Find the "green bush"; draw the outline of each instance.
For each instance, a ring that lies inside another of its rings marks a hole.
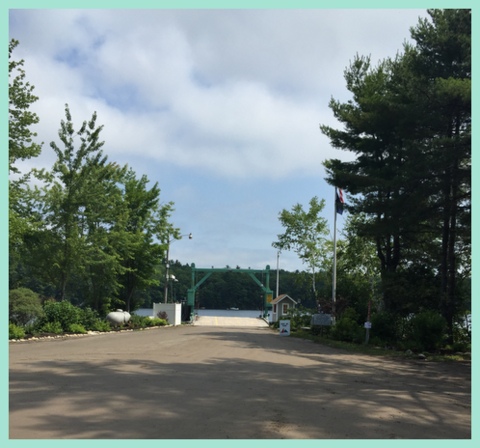
[[[330,329],[330,336],[334,339],[341,341],[348,342],[361,343],[364,339],[364,334],[363,325],[361,326],[358,322],[359,316],[357,312],[352,308],[347,308],[342,315]]]
[[[433,351],[439,348],[442,344],[447,326],[447,323],[444,317],[437,312],[428,310],[417,314],[411,318],[409,333],[406,336],[415,349]]]
[[[105,320],[100,320],[100,319],[94,323],[90,329],[89,327],[90,330],[95,331],[103,332],[107,332],[112,330],[112,328],[109,322]]]
[[[55,321],[56,322],[47,322],[42,325],[40,329],[40,333],[46,333],[61,334],[63,333],[63,329],[61,324],[60,323]]]
[[[84,326],[80,324],[70,324],[68,331],[71,333],[80,334],[86,334],[87,332]]]
[[[300,328],[310,326],[311,322],[311,317],[315,312],[315,310],[308,309],[299,305],[298,307],[294,308],[290,308],[287,315],[281,318],[290,320],[290,324],[291,330],[295,331]]]
[[[328,326],[312,325],[310,331],[311,334],[316,336],[320,336],[328,338],[331,337],[332,331],[333,326]]]
[[[112,329],[110,322],[106,321],[107,320],[101,318],[98,312],[88,307],[81,310],[81,319],[80,323],[83,325],[86,330],[106,332],[107,331],[111,331]]]
[[[83,314],[82,310],[67,301],[56,302],[52,300],[48,300],[43,306],[45,315],[43,325],[56,322],[60,325],[63,331],[68,331],[71,324],[82,324]]]
[[[468,343],[464,341],[456,341],[458,342],[454,342],[452,346],[452,351],[455,352],[471,352],[471,343]]]
[[[27,288],[19,288],[9,291],[9,321],[10,321],[18,326],[25,326],[29,323],[43,317],[44,314],[40,298],[35,292]]]
[[[402,337],[399,330],[399,317],[387,312],[374,313],[371,319],[372,327],[370,332],[371,342],[376,345],[396,345],[397,343]]]
[[[453,338],[454,342],[453,346],[453,350],[462,352],[471,351],[471,330],[470,326],[466,325],[466,322],[464,317],[457,319],[453,328]]]
[[[40,326],[41,321],[37,321],[37,322],[31,324],[27,324],[24,328],[25,330],[25,334],[28,335],[36,336],[39,332]]]
[[[147,326],[151,327],[156,326],[164,326],[168,324],[168,321],[164,319],[158,318],[146,318],[148,319]]]
[[[87,329],[93,329],[94,325],[95,327],[99,321],[101,321],[100,317],[98,312],[90,308],[91,307],[85,307],[87,308],[80,309],[79,318],[80,319],[78,323],[82,325]]]
[[[9,323],[9,339],[21,339],[25,338],[25,332],[23,328],[19,326],[14,323]]]
[[[150,319],[149,317],[141,316],[133,314],[130,318],[128,325],[129,327],[134,329],[139,328],[146,328]]]
[[[152,318],[147,316],[140,316],[133,314],[130,319],[128,323],[129,328],[135,329],[139,329],[156,326],[161,326],[168,325],[168,320],[157,317]]]
[[[360,343],[364,340],[365,335],[363,327],[358,324],[358,322],[350,317],[342,317],[336,322],[331,331],[331,335],[334,339],[346,342]]]
[[[359,316],[358,312],[353,308],[349,307],[347,307],[344,311],[341,316],[341,318],[347,318],[355,321],[358,322]]]

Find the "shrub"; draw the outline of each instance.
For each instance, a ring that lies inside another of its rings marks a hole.
[[[59,322],[55,321],[53,322],[48,322],[44,323],[40,329],[40,333],[45,333],[62,334],[63,330],[62,326]]]
[[[443,340],[447,324],[446,319],[437,312],[429,310],[419,313],[412,317],[409,334],[407,334],[407,339],[413,344],[414,348],[421,350],[429,350],[433,351],[439,348]]]
[[[161,326],[168,325],[168,320],[156,317],[152,318],[147,316],[140,316],[133,314],[130,319],[128,323],[129,327],[134,329],[150,327],[157,326]]]
[[[37,322],[30,324],[28,324],[24,327],[26,336],[27,335],[31,335],[34,336],[38,334],[39,333],[40,325],[40,321],[37,321]]]
[[[459,351],[463,352],[467,351],[471,351],[471,326],[467,322],[466,318],[462,317],[457,319],[453,328],[453,341],[454,339],[453,350],[455,351]]]
[[[350,307],[347,307],[343,313],[342,312],[341,318],[347,318],[358,322],[359,316],[358,312],[354,309]]]
[[[471,344],[464,341],[456,341],[458,342],[454,342],[452,346],[452,351],[455,352],[470,352],[471,350]]]
[[[112,330],[112,328],[109,322],[104,320],[98,319],[97,321],[93,322],[89,330],[103,332],[107,332]]]
[[[311,335],[318,335],[324,337],[330,337],[332,332],[332,326],[328,326],[312,325],[310,331]]]
[[[348,342],[361,343],[364,338],[364,331],[362,327],[358,323],[358,322],[350,317],[342,317],[336,322],[331,331],[332,338],[342,341]]]
[[[79,324],[83,326],[85,330],[98,331],[104,332],[111,331],[112,328],[110,322],[101,318],[99,313],[95,310],[89,307],[84,308],[79,308]]]
[[[44,314],[40,298],[35,292],[27,288],[19,288],[9,291],[9,321],[10,321],[18,326],[25,326],[30,322],[37,320],[39,318],[43,317]]]
[[[87,332],[84,326],[80,324],[74,324],[76,323],[70,325],[68,329],[69,332],[77,334],[86,334]]]
[[[85,327],[85,329],[93,329],[94,326],[101,320],[98,312],[94,310],[89,307],[85,307],[87,308],[80,309],[79,318],[79,323]]]
[[[390,345],[394,345],[401,339],[401,335],[399,333],[399,317],[387,312],[374,313],[371,318],[372,326],[370,334],[372,343],[379,345],[385,344]]]
[[[23,339],[25,336],[25,332],[23,328],[19,326],[14,323],[9,323],[9,339]]]
[[[137,328],[146,328],[150,319],[149,317],[141,316],[133,314],[130,318],[128,325],[129,327],[134,329]]]
[[[290,308],[288,314],[282,317],[282,320],[286,319],[290,320],[290,324],[291,330],[296,330],[302,328],[300,327],[305,327],[310,326],[312,315],[316,310],[311,310],[300,306],[295,308]]]
[[[158,318],[146,318],[148,319],[148,323],[146,324],[150,327],[157,326],[164,326],[168,324],[168,321],[164,319]]]
[[[358,322],[359,314],[352,308],[347,308],[343,313],[341,317],[336,321],[335,325],[331,327],[330,332],[330,336],[334,339],[347,342],[351,342],[358,343],[362,342],[364,338],[364,334],[363,325],[361,326]]]
[[[63,331],[67,331],[71,324],[82,324],[83,313],[81,309],[66,301],[57,302],[50,300],[44,303],[44,314],[45,312],[44,324],[57,322],[61,327]]]

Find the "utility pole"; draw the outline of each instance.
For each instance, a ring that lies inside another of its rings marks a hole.
[[[279,295],[279,259],[280,251],[277,251],[277,268],[276,285],[276,297],[280,296]]]

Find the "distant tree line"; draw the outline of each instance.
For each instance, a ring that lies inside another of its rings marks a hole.
[[[237,272],[234,267],[230,271],[219,273],[214,273],[198,288],[195,300],[195,308],[218,309],[225,309],[233,307],[245,310],[262,310],[264,306],[264,292],[252,278],[246,273]],[[280,268],[279,273],[279,293],[289,295],[304,306],[313,309],[317,307],[316,299],[311,296],[311,279],[309,273],[304,271],[296,271],[290,272]],[[192,269],[190,264],[183,264],[179,261],[170,260],[170,273],[176,278],[169,280],[169,299],[178,302],[186,300],[188,290],[192,285]],[[144,300],[142,306],[151,307],[154,302],[163,301],[163,289],[157,285],[145,291],[142,296]],[[277,270],[270,269],[270,289],[275,293]],[[257,273],[256,276],[261,283],[266,285],[266,279],[264,274]],[[198,282],[203,276],[202,272],[197,272],[195,281]],[[323,280],[318,280],[317,286],[323,285]]]

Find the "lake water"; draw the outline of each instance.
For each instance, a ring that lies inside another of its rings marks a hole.
[[[208,316],[231,317],[237,317],[256,318],[262,315],[262,310],[237,310],[203,309],[199,309],[194,311],[200,316]],[[140,308],[133,313],[140,316],[153,316],[153,308]],[[271,313],[269,313],[269,320],[271,320]]]

